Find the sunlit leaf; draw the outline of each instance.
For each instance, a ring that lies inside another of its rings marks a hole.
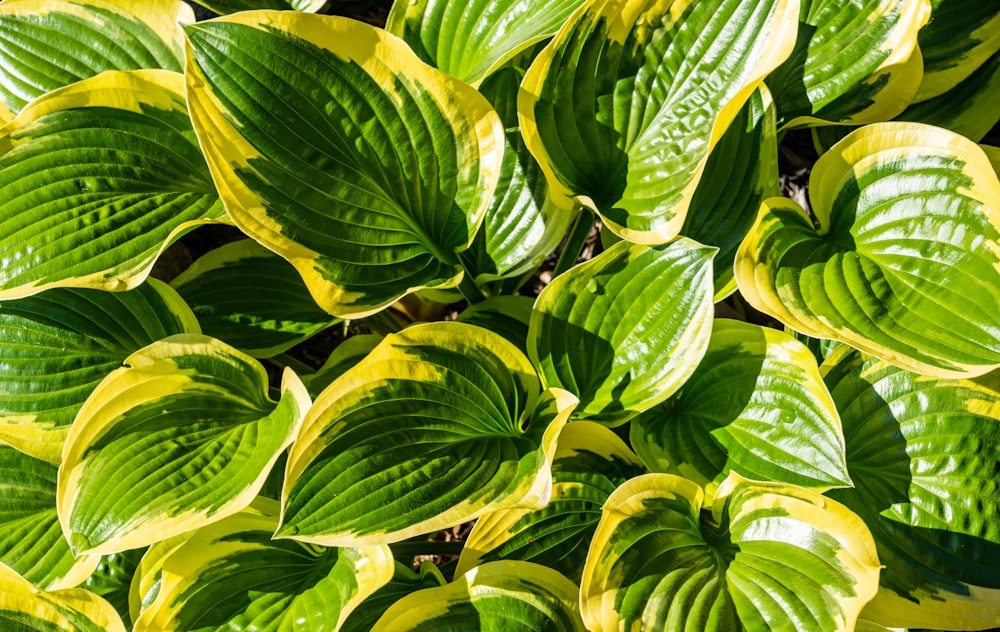
[[[76,632],[125,632],[126,628],[112,606],[94,594],[82,589],[64,589],[53,591],[43,591],[20,576],[5,564],[0,564],[0,624],[12,632],[54,631],[65,630]]]

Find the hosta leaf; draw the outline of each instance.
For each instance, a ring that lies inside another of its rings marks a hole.
[[[534,299],[524,296],[501,295],[488,298],[467,308],[458,316],[456,320],[488,329],[500,335],[519,348],[523,353],[527,354],[527,341],[530,318]]]
[[[94,571],[81,587],[101,597],[114,607],[123,621],[130,627],[133,621],[129,611],[129,598],[131,585],[140,562],[148,548],[141,548],[122,552],[114,553],[99,557],[99,563]]]
[[[392,578],[389,582],[366,599],[355,608],[343,623],[338,632],[371,632],[376,621],[395,603],[404,597],[416,591],[445,585],[446,581],[436,566],[431,562],[425,561],[420,564],[419,574],[397,561]]]
[[[614,490],[630,478],[647,472],[638,458],[612,430],[593,422],[577,421],[567,425],[560,434],[553,466],[553,482],[552,498],[546,507],[537,510],[511,509],[491,513],[479,518],[464,545],[456,571],[459,575],[482,563],[502,559],[514,559],[535,562],[556,570],[577,583],[580,579],[590,542],[601,515],[601,507]]]
[[[158,541],[146,549],[133,575],[128,597],[129,614],[132,621],[137,621],[143,612],[153,604],[162,586],[163,574],[163,562],[175,551],[191,538],[196,531],[189,531]],[[245,511],[253,511],[253,507],[269,500],[258,497]]]
[[[7,446],[0,446],[0,561],[37,586],[46,589],[73,587],[85,580],[100,562],[97,556],[74,556],[61,530],[56,510],[56,466],[29,456]]]
[[[737,256],[736,276],[741,292],[754,307],[777,318],[791,328],[814,338],[835,338],[913,371],[942,376],[977,375],[1000,365],[1000,333],[995,324],[1000,307],[1000,183],[988,159],[975,144],[946,130],[913,123],[883,123],[858,129],[818,159],[810,177],[810,197],[818,228],[794,201],[776,198],[764,203],[756,223]]]
[[[574,393],[581,400],[574,416],[616,425],[666,399],[693,373],[707,346],[712,324],[712,249],[683,238],[664,246],[650,247],[620,242],[593,259],[558,276],[540,293],[532,313],[528,338],[529,354],[546,387],[558,387]]]
[[[734,320],[719,319],[714,322],[711,340],[703,360],[681,390],[661,405],[634,418],[630,430],[631,443],[651,470],[682,475],[703,486],[722,480],[731,470],[751,479],[790,483],[820,490],[851,485],[844,454],[844,439],[839,416],[810,350],[789,335],[776,330]]]
[[[679,233],[709,151],[761,80],[788,56],[793,46],[798,7],[797,1],[677,0],[656,3],[644,0],[601,0],[575,13],[533,63],[523,81],[519,104],[526,144],[544,169],[553,197],[563,206],[572,200],[598,211],[608,227],[624,239],[647,244],[664,243]]]
[[[382,341],[382,336],[371,334],[364,334],[349,337],[334,349],[321,368],[311,375],[303,376],[303,380],[312,396],[316,397],[335,380],[348,370],[357,364],[375,348]]]
[[[474,86],[519,52],[555,33],[575,9],[582,4],[582,0],[516,0],[459,2],[454,0],[415,0],[411,2],[395,2],[387,20],[386,29],[401,38],[426,62]]]
[[[219,339],[255,357],[269,357],[282,352],[337,322],[315,303],[298,273],[288,262],[252,240],[243,240],[219,247],[200,258],[189,268],[170,283],[197,315],[204,333]]]
[[[515,67],[505,67],[487,79],[480,88],[501,117],[506,130],[506,147],[496,195],[486,214],[483,225],[472,246],[462,254],[468,270],[472,271],[478,283],[527,273],[542,264],[546,256],[556,249],[573,219],[572,209],[558,208],[549,196],[545,179],[537,163],[525,147],[518,123],[517,98],[522,72]]]
[[[592,632],[635,629],[670,632],[722,632],[732,630],[779,630],[791,632],[852,630],[862,606],[874,596],[878,581],[879,566],[871,536],[862,521],[845,507],[809,490],[783,484],[750,482],[733,475],[721,485],[714,500],[711,518],[700,515],[704,492],[687,479],[667,474],[650,474],[630,480],[613,493],[605,505],[583,576],[581,599],[584,621]]]
[[[556,390],[542,393],[530,363],[515,347],[492,332],[459,322],[420,324],[388,337],[363,360],[331,384],[316,400],[291,451],[286,471],[282,525],[277,535],[333,546],[392,542],[462,524],[482,514],[505,507],[544,505],[551,492],[551,465],[557,436],[576,401],[570,394]]]
[[[321,9],[327,2],[326,0],[194,0],[199,4],[220,15],[243,11],[263,9],[280,10],[291,10],[307,12],[315,12]]]
[[[75,415],[91,392],[109,372],[121,366],[127,356],[148,344],[172,334],[200,332],[194,315],[174,291],[154,278],[133,290],[113,293],[87,289],[58,288],[25,298],[0,302],[0,440],[34,457],[59,464],[65,439]]]
[[[491,632],[521,632],[527,630],[542,632],[585,632],[577,604],[577,587],[558,572],[534,563],[519,561],[495,561],[473,568],[448,585],[415,592],[397,602],[376,622],[371,632],[414,632],[431,629],[444,630],[487,630]]]
[[[157,342],[128,357],[125,367],[108,374],[82,407],[68,437],[59,474],[58,498],[60,521],[76,552],[106,553],[141,547],[220,519],[247,506],[259,490],[279,454],[288,447],[310,402],[304,386],[290,369],[283,375],[280,401],[276,403],[267,398],[267,376],[263,367],[250,357],[207,336],[182,334]]]
[[[857,125],[887,120],[903,111],[915,94],[921,78],[922,60],[917,43],[919,31],[931,15],[931,0],[862,0],[850,2],[839,0],[803,0],[795,50],[791,57],[767,79],[778,111],[778,125],[784,128],[809,124],[838,123]]]
[[[865,612],[865,618],[890,627],[923,627],[952,630],[983,629],[1000,625],[1000,481],[996,478],[1000,457],[1000,371],[979,378],[955,380],[919,376],[845,347],[834,353],[823,366],[824,377],[841,414],[847,443],[847,462],[856,487],[852,490],[833,490],[829,494],[861,515],[872,531],[884,569],[879,594]]]
[[[374,27],[350,19],[292,12],[246,12],[188,27],[188,94],[192,117],[229,214],[242,230],[295,265],[319,305],[334,315],[353,318],[373,313],[420,288],[455,287],[463,276],[457,253],[469,246],[491,200],[501,168],[504,139],[503,127],[489,103],[474,89],[420,62],[403,42]]]
[[[182,40],[181,23],[194,22],[194,14],[186,3],[176,0],[6,0],[0,7],[0,124],[10,119],[31,101],[48,92],[96,75],[106,70],[131,70],[161,68],[180,72],[183,68],[181,50]]]
[[[135,632],[205,632],[223,629],[272,630],[298,629],[308,621],[308,629],[337,630],[352,609],[390,579],[394,565],[388,547],[322,548],[287,540],[272,540],[271,536],[277,524],[277,516],[250,512],[240,512],[197,531],[162,561],[162,582],[155,600],[140,616],[134,628]]]
[[[0,564],[0,627],[11,632],[51,631],[66,630],[74,632],[125,632],[126,628],[112,606],[94,594],[82,589],[65,589],[48,592],[40,589],[23,578],[5,564]]]
[[[752,225],[763,200],[780,194],[777,166],[777,145],[774,107],[766,87],[762,85],[751,97],[709,155],[703,175],[694,193],[681,234],[701,243],[719,248],[713,260],[714,286],[714,301],[720,301],[737,289],[732,266],[737,249]]]
[[[924,72],[914,101],[924,101],[947,93],[966,80],[980,67],[1000,50],[1000,5],[972,0],[931,0],[932,18],[919,34],[919,43],[924,62]]]
[[[135,287],[145,279],[157,257],[172,241],[198,224],[222,219],[223,212],[190,124],[185,103],[182,75],[167,70],[143,70],[127,72],[111,71],[55,91],[33,102],[6,126],[0,128],[0,260],[5,262],[0,274],[0,299],[17,298],[60,286],[121,290]]]

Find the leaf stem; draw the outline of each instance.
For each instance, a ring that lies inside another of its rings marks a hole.
[[[470,304],[475,304],[483,301],[487,298],[480,288],[476,284],[470,273],[466,270],[460,283],[458,289]]]
[[[593,212],[586,208],[582,207],[556,263],[552,276],[554,278],[570,269],[575,265],[581,254],[594,225],[595,216]]]

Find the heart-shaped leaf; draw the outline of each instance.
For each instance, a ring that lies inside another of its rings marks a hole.
[[[198,224],[223,220],[224,214],[188,117],[182,75],[167,70],[111,71],[52,92],[35,101],[0,131],[0,261],[0,299],[19,298],[53,287],[87,287],[109,290],[132,289],[145,279],[158,256],[174,240]]]
[[[58,464],[70,425],[85,400],[107,374],[120,366],[130,354],[151,343],[173,334],[201,332],[195,316],[174,291],[154,278],[133,290],[114,293],[88,289],[56,288],[25,298],[0,302],[0,440],[34,457]]]
[[[181,24],[195,21],[193,12],[187,4],[178,0],[147,0],[140,2],[132,0],[5,0],[0,7],[0,123],[6,122],[31,101],[51,91],[109,70],[167,69],[179,72],[183,69]]]
[[[751,482],[732,475],[720,486],[713,502],[711,517],[702,515],[703,490],[688,480],[670,474],[648,474],[626,482],[608,498],[585,567],[580,598],[585,622],[592,632],[640,629],[650,632],[756,630],[785,630],[825,632],[852,630],[861,608],[874,596],[878,583],[879,564],[871,536],[863,522],[847,508],[812,491],[783,484]]]
[[[712,258],[714,250],[682,237],[668,245],[652,247],[620,242],[591,260],[556,277],[539,295],[531,316],[528,339],[528,352],[546,387],[559,387],[575,394],[581,400],[574,416],[616,425],[662,401],[675,392],[694,371],[707,346],[712,326]]]
[[[1000,305],[1000,182],[984,152],[971,142],[946,130],[913,123],[882,123],[858,129],[819,158],[810,176],[810,198],[818,229],[808,214],[791,200],[775,198],[766,202],[736,258],[736,277],[741,292],[754,307],[779,319],[792,329],[815,338],[835,338],[913,371],[940,376],[978,375],[1000,366],[1000,333],[995,324]]]
[[[682,475],[703,486],[722,480],[731,470],[751,479],[790,483],[820,490],[851,485],[844,454],[844,439],[839,416],[810,350],[789,335],[773,329],[733,320],[716,319],[711,338],[705,357],[681,390],[667,401],[635,418],[630,427],[630,442],[651,470]]]
[[[417,325],[386,337],[364,360],[338,378],[317,398],[290,453],[285,480],[281,536],[332,546],[393,542],[461,524],[487,512],[514,506],[535,507],[546,503],[551,493],[551,464],[558,434],[576,401],[566,391],[541,391],[538,381],[527,358],[510,343],[490,331],[462,323],[444,322]]]
[[[842,417],[847,445],[847,463],[856,487],[851,490],[833,490],[829,494],[859,514],[870,527],[883,565],[880,592],[865,611],[865,618],[890,627],[915,627],[951,630],[985,629],[1000,624],[1000,484],[996,478],[1000,455],[1000,371],[977,378],[956,380],[923,377],[844,347],[835,352],[823,366],[824,377]]]
[[[69,433],[59,473],[58,500],[60,521],[75,551],[100,554],[144,546],[223,518],[247,506],[259,491],[278,456],[289,446],[311,401],[296,374],[286,369],[282,380],[281,399],[276,404],[267,397],[268,378],[264,368],[252,358],[210,337],[182,333],[156,342],[128,357],[124,367],[109,374],[83,405]]]
[[[80,589],[64,589],[53,591],[43,591],[20,576],[5,564],[0,564],[0,620],[7,629],[19,631],[54,630],[70,630],[74,632],[125,632],[126,628],[113,607],[101,598],[88,591]]]
[[[290,12],[245,12],[187,27],[188,47],[187,76],[190,112],[229,215],[243,231],[296,266],[317,303],[333,315],[353,318],[370,315],[416,289],[456,287],[463,275],[457,253],[469,247],[490,203],[501,169],[504,140],[503,125],[484,97],[467,85],[421,62],[403,42],[375,27],[346,18]]]
[[[792,52],[798,12],[798,1],[682,0],[655,3],[651,0],[602,0],[576,12],[535,60],[524,78],[519,104],[526,144],[545,171],[552,195],[562,207],[575,201],[600,213],[605,225],[624,239],[645,244],[663,243],[678,235],[709,151],[766,74],[778,66]]]

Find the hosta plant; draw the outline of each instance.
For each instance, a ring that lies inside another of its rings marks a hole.
[[[332,14],[338,3],[283,0],[217,0],[195,10],[179,0],[5,0],[0,3],[0,596],[0,628],[15,630],[389,630],[715,631],[984,630],[1000,624],[1000,150],[982,142],[1000,118],[1000,5],[967,0],[412,0],[393,4],[382,27]]]

